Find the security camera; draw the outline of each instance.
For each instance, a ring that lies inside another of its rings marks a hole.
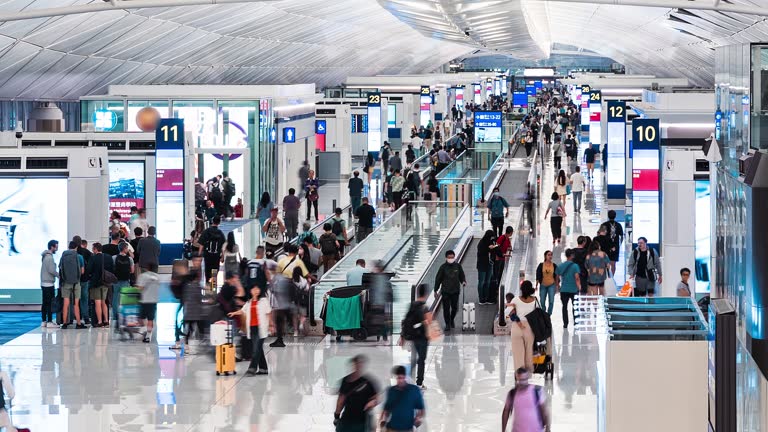
[[[16,127],[15,132],[15,136],[17,139],[21,139],[23,136],[23,129],[21,125],[19,123]]]

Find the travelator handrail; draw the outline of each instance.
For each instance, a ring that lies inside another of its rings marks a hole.
[[[429,261],[424,267],[424,271],[418,281],[411,286],[411,301],[414,301],[416,297],[416,287],[425,283],[426,276],[428,275],[433,267],[441,257],[441,252],[448,241],[452,238],[451,234],[456,230],[458,224],[461,223],[463,217],[466,213],[471,212],[471,206],[467,204],[462,209],[445,236],[435,250],[435,251]],[[471,224],[462,232],[462,238],[466,233],[468,229],[471,232],[472,227]],[[437,287],[434,287],[430,298],[434,298],[434,292]]]
[[[527,187],[528,199],[532,202],[520,205],[520,213],[518,218],[516,231],[513,235],[512,248],[513,252],[519,246],[518,244],[521,239],[520,232],[525,225],[525,217],[529,220],[530,230],[534,230],[535,216],[533,213],[536,206],[539,191],[538,172],[535,161],[530,167]],[[507,289],[511,289],[515,275],[520,279],[525,278],[525,267],[530,257],[532,241],[529,239],[524,252],[519,262],[519,267],[513,268],[515,263],[512,262],[513,254],[510,254],[506,261],[504,271],[502,274],[499,291],[499,326],[505,326],[504,305]],[[533,154],[534,160],[538,155],[538,149],[536,149]],[[526,206],[530,205],[530,209],[526,213]]]
[[[506,171],[499,163],[503,157],[503,150],[497,157],[481,181],[481,195],[486,202],[489,200],[493,190],[500,182],[500,179],[503,178],[504,174]],[[493,183],[495,187],[486,187],[486,183],[494,169],[499,164],[499,171],[502,171],[497,176]]]
[[[310,227],[309,232],[314,232],[319,229],[323,227],[325,223],[329,223],[332,218],[336,216],[333,212],[321,221],[318,222]],[[301,236],[302,232],[294,238],[287,240],[280,248],[275,251],[274,256],[279,256],[285,253],[284,248],[286,243],[298,245],[298,240]],[[351,211],[351,204],[342,208],[342,214]],[[348,232],[350,227],[347,227]]]
[[[322,282],[345,282],[347,279],[324,279],[321,277],[319,282],[310,285],[309,292],[309,300],[308,314],[310,319],[310,323],[313,327],[316,323],[314,312],[314,307],[315,289],[316,285]],[[382,222],[368,237],[372,237],[375,233],[407,206],[403,205]],[[449,238],[463,214],[469,206],[465,205],[457,217],[441,245]],[[354,248],[349,251],[346,256],[350,256],[357,248],[365,244],[365,240],[357,244]],[[412,201],[408,204],[433,204],[436,202],[428,201]],[[463,202],[457,201],[439,201],[440,204],[463,204]],[[393,253],[385,264],[385,269],[397,255],[397,253]],[[336,268],[343,260],[339,260],[332,268],[323,273],[328,274]],[[400,242],[397,248],[400,252],[407,242]],[[397,282],[407,282],[406,279],[394,278],[390,281]],[[440,247],[435,250],[439,251]]]
[[[508,287],[512,286],[514,274],[513,265],[513,256],[516,249],[521,238],[520,232],[523,227],[524,210],[525,204],[520,204],[520,211],[511,243],[511,250],[509,255],[506,260],[499,287],[499,297],[498,301],[499,309],[499,326],[506,326],[504,312],[505,297],[507,288]]]
[[[441,170],[441,172],[436,175],[436,179],[439,181],[443,179],[437,177],[441,174],[446,172],[454,165],[464,156],[468,154],[467,153],[468,149],[463,151],[447,165]],[[460,177],[458,178],[453,178],[450,180],[459,180],[464,179]]]

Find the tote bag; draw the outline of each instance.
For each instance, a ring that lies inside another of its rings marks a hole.
[[[542,342],[547,340],[552,334],[552,326],[550,317],[541,307],[538,299],[536,299],[536,308],[525,316],[534,336],[534,342]]]

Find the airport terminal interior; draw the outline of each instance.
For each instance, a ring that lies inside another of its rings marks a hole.
[[[761,221],[768,213],[768,0],[0,0],[0,431],[191,432],[333,431],[540,432],[768,432],[768,231]]]

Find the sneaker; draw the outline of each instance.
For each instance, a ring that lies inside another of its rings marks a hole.
[[[47,322],[43,321],[41,324],[41,327],[47,327]]]
[[[143,343],[150,343],[150,338],[145,336],[142,340]]]
[[[173,346],[169,347],[169,349],[174,350],[180,350],[181,348],[181,344],[179,343],[177,343]]]
[[[419,387],[422,391],[426,391],[427,389],[428,388],[424,385],[423,384],[419,385]]]
[[[269,345],[271,347],[284,347],[286,346],[282,340],[278,339]]]
[[[87,328],[84,324],[80,323],[75,326],[76,329],[85,329]]]
[[[60,328],[63,329],[67,329],[69,324],[64,324],[60,325]]]
[[[256,369],[250,368],[246,371],[245,376],[249,377],[254,376],[259,372]]]
[[[297,337],[299,336],[299,332],[298,331],[294,331],[293,336],[293,337]]]
[[[256,373],[256,375],[267,375],[268,373],[268,371],[266,370],[258,370]]]
[[[47,323],[46,327],[49,328],[58,328],[58,325],[52,322],[47,322]]]

